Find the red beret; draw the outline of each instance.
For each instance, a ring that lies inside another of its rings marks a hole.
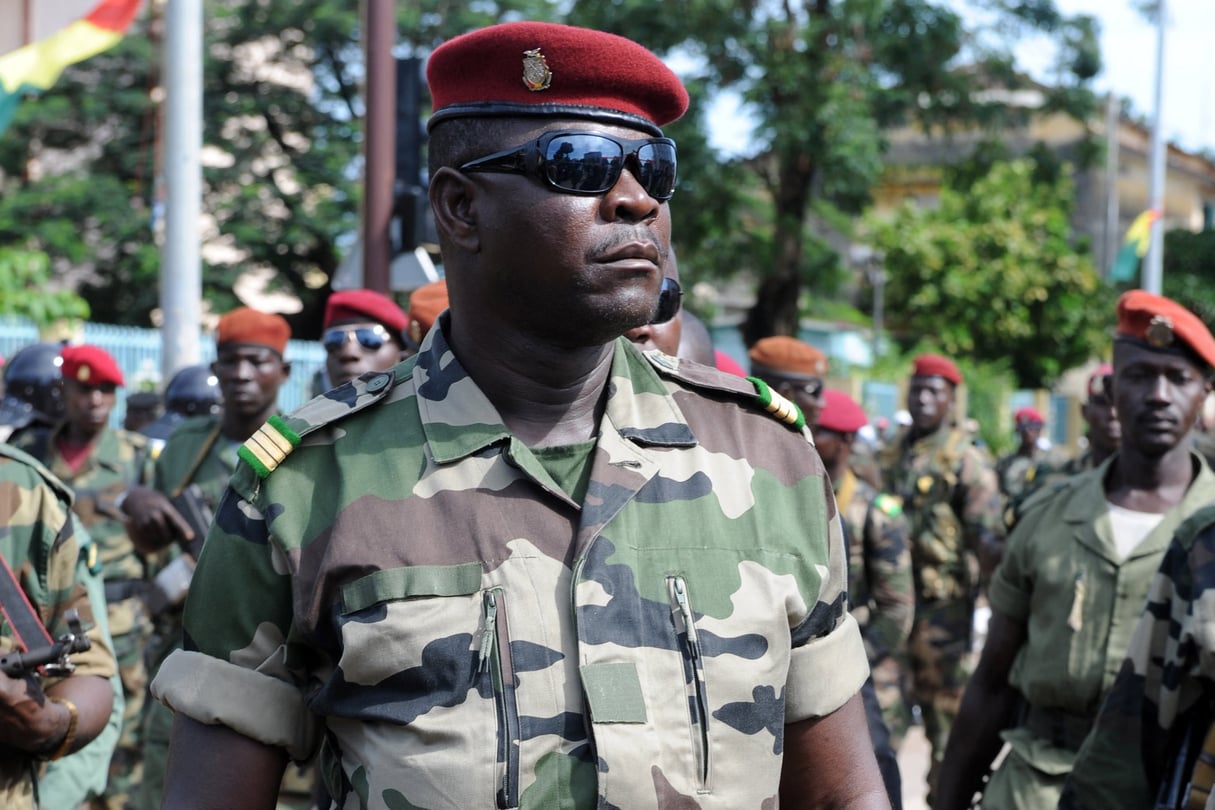
[[[932,354],[924,354],[915,358],[913,365],[913,375],[920,376],[939,376],[955,385],[962,383],[962,376],[957,366],[949,359],[940,355]]]
[[[1113,373],[1112,365],[1105,363],[1097,367],[1089,376],[1086,385],[1086,394],[1088,399],[1106,396],[1105,379]]]
[[[754,370],[758,368],[779,373],[790,373],[821,377],[829,371],[829,363],[825,354],[818,349],[802,341],[786,336],[772,336],[757,341],[748,352]]]
[[[86,385],[97,386],[109,384],[117,386],[125,385],[122,372],[113,356],[98,346],[85,344],[64,347],[61,352],[62,362],[61,371],[64,378],[74,380]]]
[[[1120,337],[1133,339],[1155,350],[1166,351],[1187,350],[1208,366],[1215,367],[1215,339],[1201,320],[1189,310],[1170,299],[1141,290],[1130,290],[1118,299],[1116,335]]]
[[[220,346],[230,343],[261,345],[275,350],[280,356],[284,354],[286,346],[291,334],[290,327],[282,316],[263,312],[247,307],[240,307],[222,316],[218,323],[216,344]]]
[[[714,350],[716,369],[742,377],[747,376],[745,371],[740,364],[735,361],[731,356],[720,350]]]
[[[869,420],[863,408],[853,399],[843,391],[827,388],[823,394],[825,404],[820,413],[817,427],[839,433],[853,433],[868,424]]]
[[[396,335],[402,335],[409,321],[408,316],[392,299],[381,293],[366,289],[354,289],[335,292],[327,300],[322,328],[327,329],[337,323],[357,321],[374,321],[383,325]]]
[[[409,337],[415,345],[420,344],[433,325],[438,316],[449,306],[449,300],[446,279],[441,279],[420,287],[411,293],[409,301]]]
[[[1014,415],[1014,422],[1017,427],[1036,424],[1043,425],[1045,421],[1041,413],[1033,407],[1022,407],[1017,410]]]
[[[690,99],[681,81],[657,56],[633,41],[612,34],[553,23],[526,21],[494,25],[453,38],[434,50],[427,63],[427,78],[434,110],[427,127],[447,119],[469,117],[535,116],[584,118],[629,126],[660,135],[660,127],[679,118],[686,110]]]

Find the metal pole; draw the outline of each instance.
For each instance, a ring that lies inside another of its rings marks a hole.
[[[1155,101],[1151,135],[1150,190],[1149,207],[1160,212],[1161,216],[1151,225],[1149,246],[1143,271],[1143,288],[1151,293],[1160,294],[1162,286],[1164,208],[1164,199],[1166,160],[1166,146],[1163,135],[1163,84],[1165,40],[1166,0],[1158,0],[1156,72],[1154,89]]]
[[[164,50],[162,55],[166,96],[164,167],[166,190],[165,236],[161,251],[161,307],[164,314],[162,364],[163,379],[168,380],[177,369],[200,362],[201,272],[199,223],[201,211],[202,84],[203,76],[203,0],[171,0],[166,6]]]
[[[873,287],[873,326],[872,359],[875,363],[882,356],[881,347],[884,313],[884,287],[887,277],[885,270],[876,263],[881,260],[876,260],[870,276]]]
[[[395,170],[395,142],[396,66],[392,51],[396,41],[395,0],[365,0],[364,42],[366,73],[365,155],[363,237],[364,287],[384,293],[390,292],[389,270],[391,255],[391,224]]]
[[[1112,91],[1107,97],[1106,124],[1106,156],[1105,179],[1106,209],[1100,268],[1103,276],[1112,268],[1118,250],[1120,207],[1118,184],[1120,118],[1120,100]]]

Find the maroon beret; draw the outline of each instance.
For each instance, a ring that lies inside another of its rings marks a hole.
[[[64,378],[73,380],[91,386],[110,385],[121,386],[125,384],[122,372],[113,356],[103,349],[94,345],[84,344],[73,346],[65,346],[61,351],[62,362],[61,371]]]
[[[282,316],[263,312],[247,307],[240,307],[222,316],[218,323],[216,343],[220,346],[230,343],[261,345],[275,350],[280,356],[284,354],[291,333],[289,324]]]
[[[1170,299],[1141,290],[1129,290],[1118,299],[1116,336],[1132,339],[1155,350],[1166,351],[1187,350],[1208,366],[1215,367],[1215,338],[1201,320],[1188,309]]]
[[[681,117],[688,107],[689,97],[680,79],[653,53],[629,39],[598,31],[552,23],[525,21],[494,25],[453,38],[436,48],[429,58],[426,71],[434,110],[427,127],[448,119],[464,117],[542,116],[583,118],[622,125],[660,134],[660,127]]]
[[[869,420],[863,408],[845,392],[834,389],[826,389],[823,394],[825,404],[820,413],[817,427],[839,433],[854,433],[867,424]]]
[[[955,385],[962,383],[962,375],[954,362],[945,357],[935,354],[924,354],[915,358],[913,365],[913,375],[920,376],[938,376]]]
[[[1113,373],[1112,365],[1107,363],[1103,363],[1094,370],[1088,377],[1086,387],[1086,394],[1088,399],[1092,399],[1106,396],[1105,379]]]
[[[1014,415],[1014,422],[1017,427],[1021,427],[1031,425],[1043,425],[1045,421],[1042,415],[1036,408],[1026,406],[1018,409]]]
[[[355,289],[335,292],[327,300],[322,328],[326,329],[338,323],[357,321],[373,321],[382,324],[396,335],[402,334],[408,325],[409,319],[405,312],[389,297],[376,291],[365,289]]]

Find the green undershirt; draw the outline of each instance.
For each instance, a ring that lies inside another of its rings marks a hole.
[[[575,503],[581,504],[588,488],[594,452],[597,442],[596,438],[575,444],[530,448],[532,454],[553,480]]]

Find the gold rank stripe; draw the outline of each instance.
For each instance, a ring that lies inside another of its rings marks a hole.
[[[745,378],[756,387],[756,401],[775,417],[799,430],[805,425],[805,418],[799,407],[793,402],[771,388],[768,384],[758,377],[752,376]]]
[[[259,477],[266,478],[289,455],[300,440],[299,435],[289,427],[281,417],[275,415],[257,430],[238,450],[238,455],[252,467]]]

